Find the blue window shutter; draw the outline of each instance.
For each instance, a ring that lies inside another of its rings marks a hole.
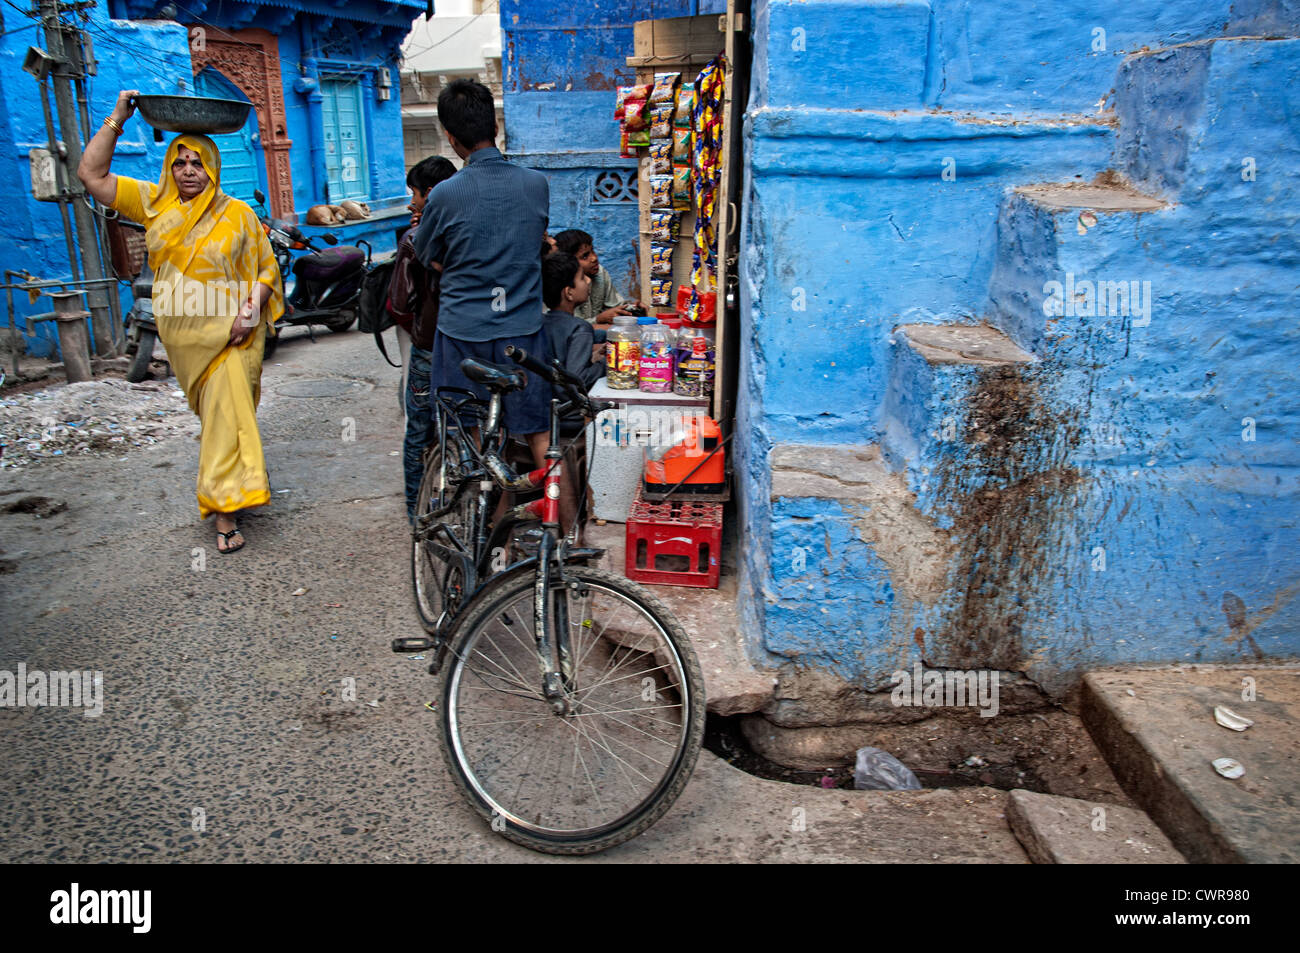
[[[368,152],[365,140],[362,91],[360,80],[340,77],[321,79],[323,134],[324,139],[329,203],[336,203],[344,199],[365,199],[369,198]]]

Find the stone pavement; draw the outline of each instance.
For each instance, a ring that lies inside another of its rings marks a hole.
[[[0,476],[0,502],[38,494],[68,507],[49,516],[0,512],[0,554],[13,568],[0,574],[0,669],[102,670],[105,710],[97,719],[70,709],[0,709],[0,861],[547,861],[496,836],[465,805],[446,773],[425,707],[435,685],[422,663],[389,652],[390,638],[418,631],[409,586],[400,474],[397,372],[383,363],[368,336],[324,335],[313,345],[300,332],[289,335],[266,370],[261,418],[274,492],[273,504],[243,521],[248,547],[229,558],[216,553],[211,525],[198,523],[193,492],[197,445],[181,437],[116,456],[72,458]],[[694,777],[673,810],[646,834],[593,860],[604,862],[1027,862],[1006,823],[1006,793],[988,788],[894,793],[831,791],[759,780],[704,752]],[[342,702],[340,686],[345,677],[356,678],[358,701]]]

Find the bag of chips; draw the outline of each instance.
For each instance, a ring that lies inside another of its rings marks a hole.
[[[652,210],[650,214],[651,232],[652,241],[668,243],[677,242],[679,235],[680,219],[678,214],[674,211],[664,210]]]
[[[628,146],[632,148],[649,146],[650,142],[650,134],[648,128],[636,131],[627,131],[628,141]]]
[[[651,209],[673,209],[672,197],[673,175],[650,175],[651,195]]]
[[[652,306],[659,307],[667,306],[671,303],[672,287],[672,278],[651,277],[651,300]]]
[[[691,206],[691,168],[689,164],[679,163],[673,165],[671,180],[671,207],[680,211],[688,211]]]
[[[616,99],[616,108],[614,114],[615,120],[622,120],[624,117],[625,104],[630,94],[634,87],[630,86],[621,86],[617,88]]]
[[[677,92],[673,123],[673,127],[690,129],[691,124],[691,116],[694,104],[694,87],[688,84],[683,84]]]
[[[689,163],[691,130],[687,128],[673,128],[672,155],[675,162]]]
[[[671,174],[673,165],[672,142],[665,140],[658,140],[652,139],[649,152],[651,163],[651,173],[656,174]]]
[[[652,275],[658,277],[670,277],[672,273],[672,260],[674,245],[669,243],[652,242],[650,268]]]
[[[624,116],[623,120],[626,128],[629,132],[639,131],[647,128],[647,105],[645,101],[629,99],[624,103]]]
[[[651,106],[651,137],[655,139],[671,140],[673,109],[671,103]]]
[[[655,80],[649,98],[650,103],[674,103],[675,91],[680,78],[680,72],[655,73]]]

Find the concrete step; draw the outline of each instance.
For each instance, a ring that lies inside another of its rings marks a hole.
[[[1041,864],[1182,864],[1187,862],[1149,817],[1141,810],[1016,789],[1010,792],[1006,815],[1011,828],[1033,862]]]
[[[944,457],[959,453],[974,422],[970,406],[972,396],[989,378],[1015,373],[1018,368],[1031,364],[1036,359],[1001,331],[986,325],[936,325],[913,324],[896,327],[889,383],[884,405],[882,450],[891,467],[907,472],[909,486],[922,487],[930,473],[940,466]]]
[[[1287,182],[1258,169],[1259,175],[1243,175],[1252,165],[1248,157],[1275,169],[1292,168],[1300,157],[1300,138],[1286,118],[1294,113],[1294,94],[1300,78],[1300,40],[1245,36],[1229,36],[1143,51],[1127,57],[1118,71],[1114,88],[1115,112],[1119,120],[1115,167],[1145,191],[1198,207],[1227,228],[1234,222],[1256,230],[1272,218],[1287,218],[1278,201]]]
[[[1151,288],[1167,293],[1178,287],[1175,282],[1158,280],[1165,269],[1144,251],[1137,236],[1140,218],[1165,213],[1168,203],[1111,178],[1089,184],[1049,183],[1020,186],[1008,193],[999,212],[997,253],[989,287],[990,322],[1027,349],[1047,359],[1048,351],[1071,346],[1085,337],[1091,344],[1099,332],[1112,354],[1122,352],[1130,325],[1149,322],[1151,301],[1142,294]]]
[[[1200,666],[1150,670],[1099,671],[1086,674],[1082,684],[1081,718],[1129,795],[1140,804],[1180,851],[1193,863],[1295,863],[1300,860],[1300,810],[1294,796],[1300,781],[1300,665],[1270,667]],[[1213,710],[1220,704],[1255,723],[1242,733],[1218,725]],[[1219,775],[1211,762],[1227,756],[1243,765],[1245,774],[1234,780]]]

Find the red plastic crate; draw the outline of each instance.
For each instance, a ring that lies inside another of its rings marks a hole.
[[[680,500],[660,502],[645,501],[639,488],[626,524],[625,575],[631,580],[642,583],[717,589],[719,584],[723,511],[723,503]]]

